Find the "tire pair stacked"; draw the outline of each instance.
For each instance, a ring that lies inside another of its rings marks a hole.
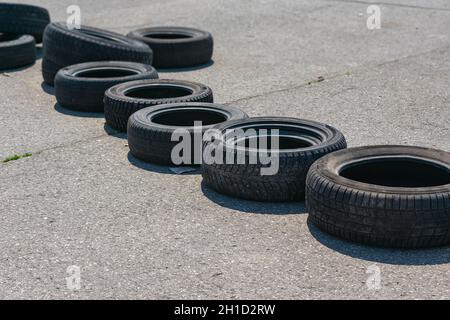
[[[121,35],[116,33],[81,25],[80,29],[69,29],[68,26],[62,23],[52,23],[46,27],[43,40],[44,48],[42,67],[43,78],[46,84],[53,85],[55,76],[60,69],[70,66],[82,63],[101,61],[122,61],[133,62],[151,65],[153,54],[150,48],[143,43]]]
[[[36,43],[41,43],[43,33],[45,28],[50,21],[49,12],[45,9],[37,6],[5,3],[0,3],[0,69],[9,69],[21,67],[33,64],[36,59]]]
[[[69,29],[64,23],[52,23],[47,26],[44,33],[44,52],[42,68],[44,80],[48,85],[53,85],[56,72],[65,67],[81,63],[99,61],[125,61],[141,63],[163,68],[186,67],[195,66],[210,61],[213,53],[213,40],[211,35],[207,32],[195,29],[176,27],[162,27],[137,30],[130,33],[128,37],[108,31],[82,25],[79,29]],[[152,48],[156,53],[154,62]]]
[[[152,58],[152,51],[143,43],[109,31],[83,26],[79,29],[69,29],[64,23],[52,23],[47,26],[44,33],[44,51],[42,67],[42,72],[45,83],[55,86],[55,94],[58,102],[61,106],[73,110],[87,112],[103,112],[103,99],[105,91],[113,86],[124,82],[145,79],[157,79],[158,75],[155,69],[151,66]]]
[[[153,52],[145,43],[118,34],[95,28],[83,26],[79,29],[69,30],[65,24],[55,23],[48,26],[45,31],[44,42],[45,47],[42,68],[44,80],[49,85],[55,85],[56,96],[59,104],[72,110],[92,112],[103,112],[103,95],[106,90],[118,84],[138,80],[158,78],[157,72],[150,64],[153,58]],[[168,38],[154,41],[162,43],[155,46],[159,57],[157,61],[158,66],[172,67],[192,65],[211,58],[212,52],[212,38],[210,34],[199,30],[184,28],[170,28],[152,28],[154,36],[165,34]],[[106,115],[107,120],[114,129],[125,131],[128,118],[132,113],[125,109],[117,111],[119,115],[112,115],[108,108]],[[191,96],[188,100],[179,99],[175,101],[210,101],[207,96],[205,100],[195,99]],[[183,33],[183,37],[171,40],[176,30],[176,34]],[[140,30],[133,32],[134,37],[138,37]],[[106,58],[118,61],[98,61]],[[152,32],[146,29],[145,34]],[[138,66],[137,62],[143,63]],[[136,61],[134,63],[125,61]]]

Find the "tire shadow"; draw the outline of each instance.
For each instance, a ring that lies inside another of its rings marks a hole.
[[[42,90],[46,93],[50,95],[55,95],[55,88],[52,86],[51,86],[44,82],[42,82],[41,85]]]
[[[199,175],[201,172],[199,167],[196,171],[194,171],[179,174],[171,171],[170,167],[148,163],[147,163],[136,158],[129,152],[127,156],[129,162],[134,166],[140,169],[148,171],[162,174],[173,175]]]
[[[214,60],[210,60],[210,61],[204,64],[198,66],[181,68],[157,68],[157,72],[160,73],[177,73],[193,71],[205,69],[210,67],[214,65]]]
[[[37,62],[33,62],[33,63],[23,66],[15,68],[1,69],[0,70],[0,75],[3,74],[13,74],[17,72],[23,71],[29,69],[35,65],[36,63]]]
[[[201,189],[204,195],[213,202],[223,207],[247,213],[273,215],[284,215],[305,214],[306,212],[305,202],[261,202],[245,200],[231,197],[221,194],[208,187],[204,182],[202,182]]]
[[[308,227],[313,237],[323,245],[331,249],[344,255],[363,260],[386,264],[397,265],[414,266],[437,265],[450,263],[450,247],[446,247],[427,249],[392,249],[368,246],[353,243],[348,241],[342,240],[336,237],[325,233],[320,230],[308,219]]]
[[[43,57],[43,49],[42,44],[36,46],[36,60],[41,60]]]
[[[54,109],[58,112],[67,115],[76,117],[87,118],[103,118],[104,116],[104,114],[102,113],[98,113],[84,112],[67,109],[63,107],[58,103],[57,102],[54,106]]]
[[[127,140],[127,133],[125,132],[121,132],[114,129],[109,126],[105,123],[104,126],[104,130],[109,136],[113,136],[113,137],[125,140]],[[103,113],[102,115],[104,116]]]

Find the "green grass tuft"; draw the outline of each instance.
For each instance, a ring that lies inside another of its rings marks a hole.
[[[18,160],[23,158],[30,157],[33,155],[30,153],[24,153],[26,154],[19,155],[15,155],[8,157],[2,161],[4,162],[2,163],[7,163],[9,162]]]

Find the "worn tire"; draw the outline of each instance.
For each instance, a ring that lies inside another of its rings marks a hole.
[[[36,52],[35,41],[34,37],[30,35],[26,35],[18,36],[7,34],[9,35],[0,34],[0,69],[16,68],[33,64],[36,59]]]
[[[373,146],[344,150],[323,158],[312,166],[307,179],[307,204],[310,221],[320,229],[335,236],[351,241],[369,245],[398,248],[420,248],[446,245],[450,244],[450,154],[443,151],[416,147],[398,146]]]
[[[32,35],[35,39],[36,43],[42,42],[43,33],[45,28],[50,22],[49,12],[44,8],[36,6],[19,4],[5,3],[0,3],[0,33],[6,33],[20,35],[27,34]]]
[[[98,61],[79,64],[63,68],[57,74],[55,78],[55,95],[57,100],[60,105],[66,108],[79,111],[92,112],[104,112],[103,98],[106,90],[118,84],[131,81],[146,79],[158,79],[158,73],[152,66],[138,63],[119,61]]]
[[[106,91],[104,101],[104,105],[105,117],[107,125],[116,130],[124,132],[127,130],[127,125],[129,117],[138,110],[148,107],[174,103],[197,102],[213,103],[213,93],[210,88],[202,84],[187,81],[160,79],[158,80],[149,80],[135,81],[118,85],[111,88]],[[137,94],[134,97],[129,95],[133,93]],[[144,94],[148,91],[152,91],[148,95]],[[137,93],[143,94],[141,96]]]
[[[46,28],[44,34],[44,44],[42,70],[44,80],[48,85],[53,85],[55,76],[58,71],[64,67],[85,62],[104,61],[126,61],[142,63],[151,65],[153,55],[151,49],[143,43],[121,35],[116,33],[86,26],[82,26],[80,30],[69,30],[65,24],[61,23],[51,23]]]
[[[212,35],[208,32],[196,29],[180,27],[153,27],[133,31],[127,35],[129,37],[144,42],[154,51],[154,61],[153,65],[158,68],[168,68],[191,67],[208,63],[211,59],[213,54],[213,40]]]
[[[181,103],[177,104],[168,104],[157,107],[150,107],[138,111],[131,116],[128,121],[128,144],[132,155],[137,158],[146,162],[155,163],[165,165],[200,165],[202,158],[202,141],[197,145],[192,142],[191,155],[189,161],[175,162],[172,161],[172,150],[180,142],[171,140],[173,132],[181,128],[186,129],[190,136],[191,142],[195,141],[194,136],[194,121],[202,121],[202,135],[217,124],[229,121],[248,118],[248,115],[240,109],[234,107],[208,103]]]
[[[251,157],[257,155],[259,149],[244,148],[245,164],[225,164],[225,153],[230,152],[236,162],[238,152],[233,152],[233,148],[224,143],[228,138],[223,138],[221,143],[224,145],[222,159],[223,164],[213,162],[213,151],[206,150],[202,168],[204,184],[219,192],[231,196],[249,200],[262,201],[295,201],[304,199],[306,175],[310,167],[315,161],[329,153],[346,148],[346,141],[342,133],[330,126],[311,121],[292,118],[272,117],[263,117],[229,122],[215,127],[223,133],[230,129],[241,129],[245,130],[253,128],[259,133],[263,128],[279,129],[282,137],[279,141],[281,149],[274,152],[278,155],[279,165],[278,173],[271,175],[261,175],[261,169],[267,167],[258,159],[251,164]],[[205,141],[205,148],[213,147],[218,148],[213,144]],[[294,137],[291,144],[289,137]],[[285,148],[283,144],[290,146]]]

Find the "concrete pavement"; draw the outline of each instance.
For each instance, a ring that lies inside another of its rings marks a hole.
[[[39,59],[33,67],[0,73],[0,160],[15,154],[33,153],[31,157],[0,165],[0,298],[27,298],[222,299],[235,298],[258,299],[383,299],[450,298],[450,248],[415,251],[386,250],[355,245],[325,235],[307,223],[307,213],[303,203],[281,204],[263,204],[239,200],[220,195],[203,186],[199,174],[173,175],[168,168],[145,164],[129,156],[125,136],[105,132],[103,115],[72,112],[57,106],[50,87],[43,85]],[[81,7],[83,23],[124,33],[139,27],[155,25],[182,25],[202,28],[211,32],[215,40],[214,63],[204,68],[172,72],[160,72],[160,77],[191,80],[208,84],[214,91],[216,102],[238,105],[252,116],[280,115],[306,118],[328,123],[342,130],[351,146],[374,144],[408,144],[433,147],[450,151],[450,28],[450,2],[443,0],[385,0],[380,3],[382,24],[380,30],[367,30],[366,10],[371,1],[293,0],[238,1],[198,0],[144,1],[47,1],[27,1],[49,8],[53,21],[65,20],[67,5],[77,4]],[[67,268],[74,265],[81,267],[81,290],[69,290],[66,284]],[[380,269],[381,288],[370,291],[366,284],[374,267]]]

